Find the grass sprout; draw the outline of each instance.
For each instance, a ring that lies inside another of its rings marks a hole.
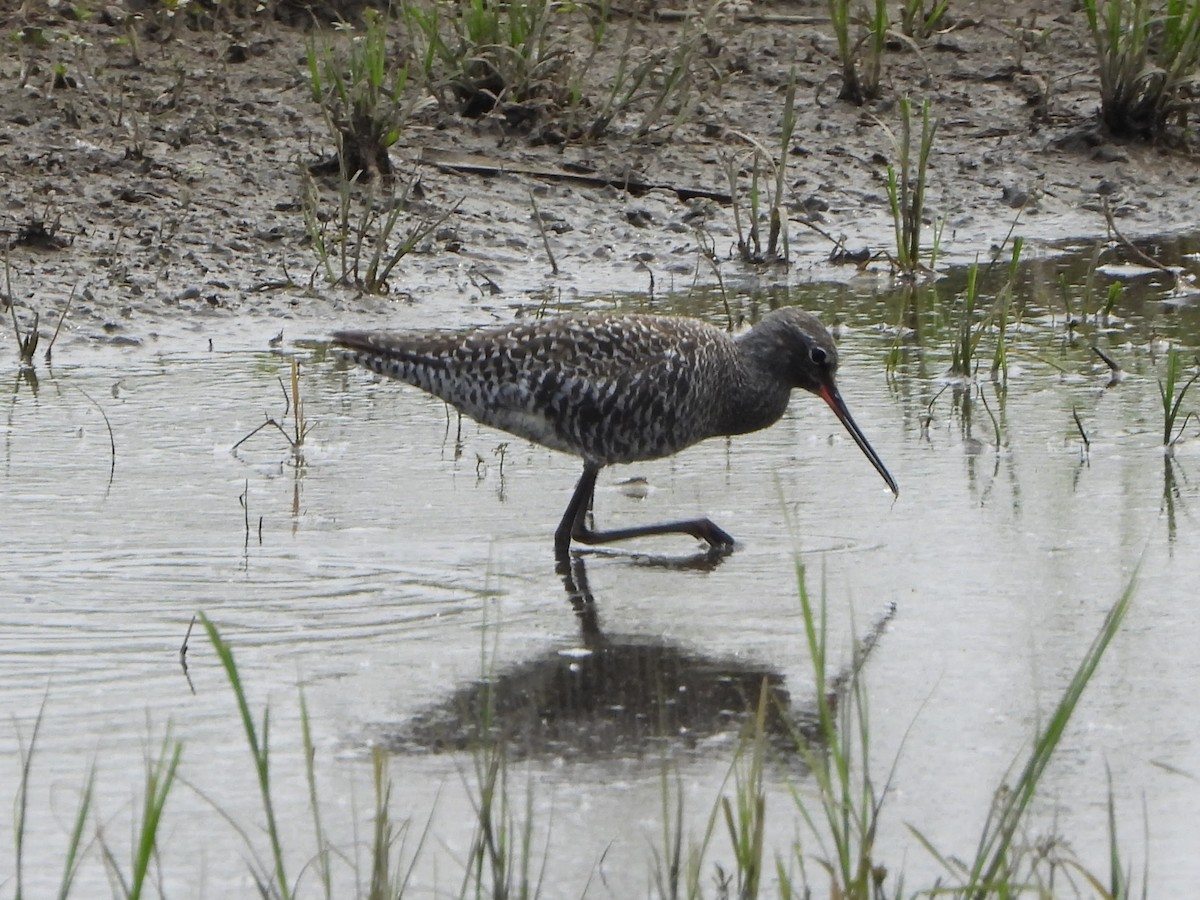
[[[913,277],[921,268],[921,236],[928,180],[928,163],[938,123],[932,116],[929,100],[922,101],[920,112],[921,129],[914,156],[912,103],[908,97],[900,99],[901,127],[899,138],[892,138],[898,158],[899,170],[890,163],[887,169],[887,194],[893,221],[896,251],[895,266],[902,273]]]
[[[1177,426],[1180,408],[1188,391],[1200,377],[1200,370],[1194,372],[1180,388],[1179,383],[1183,375],[1181,353],[1177,348],[1171,348],[1167,353],[1165,380],[1159,379],[1159,387],[1163,416],[1163,445],[1169,449],[1181,438],[1182,430],[1194,413],[1188,412]]]
[[[750,186],[744,202],[740,189],[740,168],[737,156],[726,160],[726,172],[730,187],[735,227],[738,237],[738,256],[747,263],[788,262],[789,247],[785,202],[787,157],[795,127],[795,80],[793,75],[786,92],[780,122],[780,142],[777,155],[772,154],[768,148],[751,136],[737,132],[750,146]],[[768,230],[765,251],[762,238],[762,226],[765,219]],[[747,223],[743,226],[743,205],[748,207]]]
[[[271,848],[272,874],[263,873],[263,879],[272,880],[280,898],[291,898],[293,894],[287,874],[270,784],[270,722],[269,709],[264,709],[260,728],[256,726],[230,645],[221,638],[216,626],[202,613],[199,618],[210,642],[216,652],[234,693],[244,732],[252,757],[266,820],[266,828]]]

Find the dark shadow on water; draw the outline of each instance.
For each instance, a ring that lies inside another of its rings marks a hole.
[[[781,674],[764,665],[733,657],[720,657],[652,635],[606,634],[600,626],[596,600],[589,588],[584,557],[577,555],[557,566],[566,596],[580,623],[580,640],[458,688],[452,695],[383,737],[384,744],[399,753],[450,752],[472,749],[484,738],[502,740],[516,757],[552,756],[582,760],[659,755],[666,745],[688,751],[714,738],[736,735],[753,719],[764,681],[770,696],[765,727],[770,741],[783,751],[796,752],[797,733],[807,733],[814,713],[794,710]]]

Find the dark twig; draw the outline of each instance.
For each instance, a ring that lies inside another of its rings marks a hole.
[[[291,376],[292,390],[290,394],[282,378],[277,378],[285,401],[285,409],[281,417],[284,422],[295,408],[295,425],[294,434],[290,434],[281,422],[270,416],[233,445],[230,451],[234,451],[264,428],[273,427],[283,435],[293,453],[299,455],[308,428],[304,421],[299,390],[299,365],[294,358],[291,362]]]
[[[33,356],[36,351],[39,337],[38,329],[39,321],[39,315],[35,309],[33,325],[26,335],[22,335],[15,309],[16,304],[11,281],[11,269],[7,249],[4,258],[4,266],[7,300],[12,320],[14,333],[18,346],[18,352],[21,368],[26,369],[33,369]]]
[[[1177,269],[1173,269],[1150,256],[1135,245],[1118,230],[1107,197],[1102,197],[1102,208],[1108,228],[1118,241],[1132,253],[1137,258],[1148,266],[1159,270],[1168,275],[1173,279],[1176,289],[1180,288],[1183,277],[1181,271]]]
[[[248,553],[248,548],[250,532],[250,522],[248,504],[248,478],[244,483],[244,491],[239,497],[239,503],[242,507],[244,512],[244,552]]]
[[[530,189],[529,194],[533,211],[533,217],[541,236],[545,251],[551,266],[552,273],[557,276],[560,272],[555,258],[551,248],[546,230],[538,209],[533,191]]]
[[[193,683],[190,677],[187,661],[187,654],[189,647],[189,642],[192,631],[197,619],[196,615],[193,615],[186,632],[182,643],[179,649],[179,659],[181,667],[187,681],[190,691],[194,696],[196,692]]]
[[[1073,418],[1083,443],[1084,451],[1085,455],[1090,453],[1090,441],[1079,416],[1077,409],[1073,405],[1072,410]]]
[[[44,354],[44,360],[49,365],[52,359],[52,349],[59,335],[61,328],[70,309],[73,303],[77,288],[73,287],[66,303]]]
[[[1099,356],[1114,374],[1119,374],[1122,370],[1119,364],[1098,347],[1094,346],[1090,349]]]
[[[115,439],[111,423],[104,410],[100,404],[84,389],[75,384],[70,385],[77,390],[94,406],[101,416],[106,426],[110,442],[110,470],[108,482],[108,486],[111,487],[115,473],[115,462],[116,458]]]

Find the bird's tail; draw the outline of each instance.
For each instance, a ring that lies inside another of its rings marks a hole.
[[[455,394],[455,379],[449,377],[448,369],[450,361],[446,352],[444,336],[416,333],[409,334],[374,331],[337,331],[332,336],[332,351],[343,358],[386,377],[397,379],[413,385],[453,403],[457,403],[459,399]]]

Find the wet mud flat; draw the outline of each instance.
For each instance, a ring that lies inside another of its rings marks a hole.
[[[379,295],[328,283],[305,218],[337,219],[337,177],[304,174],[334,150],[309,82],[307,47],[313,33],[263,16],[200,27],[118,7],[76,20],[42,10],[9,11],[4,26],[25,37],[0,67],[5,231],[16,295],[48,321],[75,294],[65,336],[119,342],[185,338],[232,317],[416,324],[485,321],[516,301],[538,309],[611,290],[670,290],[692,283],[758,286],[854,277],[855,265],[829,265],[834,250],[850,258],[895,249],[885,187],[887,165],[896,161],[897,97],[928,98],[939,121],[928,180],[928,221],[942,223],[940,254],[946,262],[976,260],[1017,232],[1034,255],[1069,237],[1104,234],[1103,203],[1131,237],[1187,230],[1200,220],[1195,166],[1186,152],[1106,139],[1097,127],[1098,82],[1083,13],[1046,14],[1035,4],[1008,4],[1000,16],[990,4],[956,3],[948,27],[916,52],[901,43],[884,54],[884,99],[860,108],[837,100],[837,54],[821,6],[780,3],[754,7],[760,17],[719,9],[707,19],[615,20],[612,36],[589,65],[582,116],[599,104],[621,64],[693,41],[707,48],[692,72],[687,99],[648,128],[645,106],[632,106],[593,140],[552,140],[572,122],[567,112],[551,110],[516,124],[500,112],[470,119],[430,100],[415,105],[389,152],[399,186],[376,195],[360,184],[356,202],[399,203],[405,210],[399,230],[439,222],[394,269]],[[734,199],[740,204],[745,238],[755,147],[776,147],[788,84],[794,79],[796,125],[785,168],[790,265],[747,266],[738,260]],[[331,47],[351,37],[326,32]]]

